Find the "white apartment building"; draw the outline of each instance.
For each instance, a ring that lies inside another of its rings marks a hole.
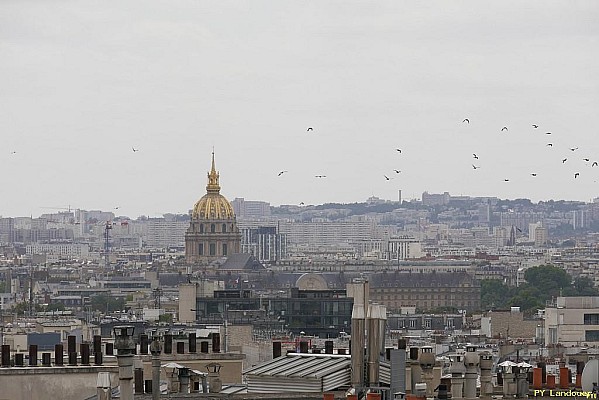
[[[173,219],[161,218],[150,218],[147,222],[147,228],[146,245],[150,247],[158,247],[162,248],[170,246],[185,246],[185,233],[190,224],[189,221],[178,221]]]
[[[566,347],[570,347],[573,345],[595,345],[599,344],[599,297],[592,297],[558,297],[554,304],[548,305],[545,310],[545,319],[544,334],[547,345],[560,343]]]
[[[235,198],[231,203],[232,206],[237,219],[243,219],[262,218],[267,217],[271,215],[270,203],[262,201],[247,201],[243,198]]]
[[[376,239],[376,223],[373,221],[353,221],[347,222],[343,221],[339,222],[335,221],[295,222],[279,221],[278,232],[287,236],[288,243],[293,244],[307,244],[325,246],[329,246],[347,243],[355,243],[365,240]]]
[[[421,242],[417,238],[406,236],[400,236],[398,237],[391,237],[388,242],[387,246],[386,257],[389,260],[403,260],[423,257],[425,254],[422,250]]]
[[[26,246],[26,255],[33,255],[44,254],[58,257],[64,259],[79,259],[83,260],[88,258],[90,254],[90,249],[89,244],[81,243],[55,243],[43,244],[35,243]]]

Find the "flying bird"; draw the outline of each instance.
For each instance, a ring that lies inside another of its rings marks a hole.
[[[469,124],[470,122],[468,118],[466,118],[461,122],[465,122]]]
[[[401,171],[396,169],[393,170],[393,171],[398,174],[402,172]]]
[[[567,160],[567,158],[563,158],[565,159],[562,159],[562,163],[565,163]]]
[[[304,205],[305,203],[304,202],[300,202],[299,205]]]
[[[280,176],[285,173],[289,171],[286,170],[283,170],[279,172],[277,176]]]
[[[133,153],[134,152],[138,152],[140,150],[133,147],[132,148]]]
[[[17,152],[16,151],[12,151],[11,154],[16,154]]]
[[[599,166],[599,163],[596,161],[592,163],[592,167]]]
[[[531,173],[532,176],[535,177],[537,176],[537,173]]]
[[[551,135],[553,133],[549,132],[544,133],[547,135]]]
[[[571,151],[575,151],[579,148],[577,147],[573,148],[570,148]]]
[[[522,229],[521,229],[517,227],[516,226],[516,230],[520,233],[522,233]]]
[[[500,130],[502,131],[506,130],[507,132],[508,128],[505,126]]]
[[[473,169],[475,169],[475,170],[479,168],[480,168],[480,167],[473,164],[472,165]]]
[[[504,179],[505,182],[509,182],[509,179]]]
[[[326,175],[315,175],[316,178],[326,178]]]
[[[384,175],[384,177],[388,182],[390,179],[392,178],[390,178],[386,175]]]
[[[476,155],[478,154],[473,153],[473,158],[478,159],[480,158]]]
[[[554,145],[551,143],[549,143],[545,146],[549,146],[551,147]]]
[[[591,160],[588,158],[584,158],[582,159],[586,162],[589,162]]]
[[[534,124],[531,126],[536,129],[536,128],[540,127],[538,125]]]
[[[395,149],[395,150],[400,153],[402,153],[402,150],[398,148]]]
[[[308,131],[313,131],[313,128],[312,127],[308,127],[307,130]]]
[[[577,173],[574,174],[574,177],[575,179],[579,177],[578,176],[581,174],[577,172]]]

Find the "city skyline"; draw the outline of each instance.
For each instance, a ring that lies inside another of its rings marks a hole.
[[[343,2],[179,2],[175,4],[124,1],[107,10],[102,2],[13,2],[0,3],[0,42],[4,55],[0,71],[0,129],[3,143],[0,156],[1,216],[41,215],[53,207],[99,209],[130,216],[186,213],[204,193],[213,149],[223,194],[230,202],[236,197],[279,204],[360,203],[373,196],[388,200],[419,198],[422,192],[518,199],[589,201],[599,195],[599,143],[594,132],[599,124],[599,64],[595,50],[599,33],[599,4],[593,1],[453,2],[418,4]]]

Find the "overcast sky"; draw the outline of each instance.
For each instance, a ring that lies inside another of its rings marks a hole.
[[[370,195],[395,201],[401,188],[404,199],[420,197],[423,192],[513,198],[585,200],[599,196],[599,167],[590,166],[599,159],[599,3],[595,1],[299,1],[40,1],[2,0],[0,8],[0,216],[38,215],[57,207],[110,210],[119,206],[118,213],[131,216],[187,212],[204,193],[213,147],[223,196],[285,204],[365,201]]]

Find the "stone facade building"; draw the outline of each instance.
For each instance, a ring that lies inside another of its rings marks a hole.
[[[455,272],[451,273],[437,272],[390,272],[370,275],[370,300],[385,305],[390,312],[398,312],[403,306],[415,306],[417,310],[424,312],[443,308],[469,311],[476,311],[480,309],[480,284],[474,277],[466,272]]]
[[[211,170],[208,174],[208,183],[206,187],[207,192],[194,206],[192,211],[190,225],[185,234],[185,243],[186,259],[187,263],[206,264],[212,261],[240,252],[241,235],[237,226],[235,214],[229,201],[220,194],[219,175],[215,168],[214,155],[213,152]]]

